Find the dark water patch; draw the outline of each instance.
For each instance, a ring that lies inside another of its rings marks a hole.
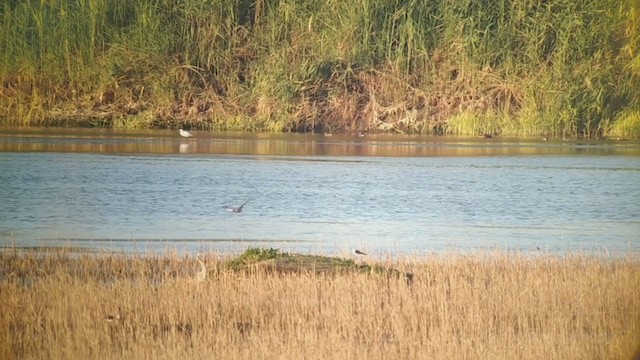
[[[289,156],[367,156],[403,157],[422,156],[501,156],[524,155],[640,155],[640,143],[607,140],[543,141],[536,139],[490,139],[391,135],[369,135],[363,138],[352,135],[342,135],[329,138],[313,134],[258,134],[197,132],[195,138],[183,139],[173,130],[155,130],[125,131],[98,129],[41,129],[5,128],[0,130],[0,152],[74,152],[118,154],[183,154]]]
[[[242,243],[311,243],[314,241],[306,240],[281,239],[277,240],[273,239],[199,239],[180,238],[160,239],[141,238],[133,239],[90,238],[41,238],[34,241],[49,242],[59,242],[72,243],[76,242],[97,243],[177,243],[217,243],[221,242]],[[58,246],[54,246],[53,248],[58,248]],[[35,247],[26,247],[29,248],[37,248]],[[69,248],[65,246],[64,248]]]

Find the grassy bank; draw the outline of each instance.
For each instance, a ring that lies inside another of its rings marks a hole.
[[[581,137],[640,137],[640,12],[639,0],[537,1],[526,0],[421,2],[417,1],[342,1],[224,0],[215,2],[200,0],[104,0],[42,1],[6,1],[0,4],[0,122],[9,125],[77,125],[125,128],[176,127],[181,124],[208,130],[350,132],[362,131],[462,135]]]
[[[640,342],[640,264],[636,256],[617,259],[579,255],[557,256],[542,254],[489,253],[469,255],[454,254],[429,256],[371,265],[408,271],[415,275],[411,284],[391,275],[346,265],[354,271],[316,272],[310,263],[354,264],[352,260],[289,256],[302,262],[297,271],[275,272],[245,265],[283,256],[257,252],[227,261],[211,254],[203,256],[210,276],[198,283],[192,281],[199,267],[194,258],[169,255],[161,256],[72,256],[57,252],[44,254],[4,252],[0,253],[0,357],[5,358],[238,358],[368,358],[629,359]]]

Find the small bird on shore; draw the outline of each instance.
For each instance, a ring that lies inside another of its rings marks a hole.
[[[233,213],[241,213],[243,209],[243,207],[247,204],[249,200],[248,200],[243,203],[243,204],[238,207],[226,207],[227,210]]]
[[[185,130],[181,127],[180,126],[179,131],[180,135],[185,138],[194,137],[194,136],[190,131],[186,130]]]
[[[367,254],[357,249],[354,249],[353,252],[356,255],[367,255]]]

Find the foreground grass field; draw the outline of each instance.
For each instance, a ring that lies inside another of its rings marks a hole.
[[[35,253],[5,250],[0,256],[0,358],[157,358],[372,359],[412,358],[433,359],[631,359],[640,342],[640,261],[636,255],[613,259],[599,256],[502,253],[450,254],[411,258],[370,266],[350,260],[320,257],[284,257],[279,252],[254,250],[230,261],[209,253],[201,256],[207,267],[207,278],[199,282],[193,281],[200,268],[195,258],[175,255],[126,256],[122,255],[80,256],[62,252]],[[395,275],[413,273],[413,281]]]

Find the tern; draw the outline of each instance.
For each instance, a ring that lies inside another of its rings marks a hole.
[[[187,138],[195,136],[190,132],[191,131],[185,130],[181,127],[179,130],[180,135]]]
[[[238,207],[226,207],[227,210],[232,212],[233,213],[241,213],[243,208],[248,202],[250,200],[248,200],[243,203],[243,204]]]
[[[356,255],[367,255],[367,254],[357,249],[354,249],[353,252]]]

